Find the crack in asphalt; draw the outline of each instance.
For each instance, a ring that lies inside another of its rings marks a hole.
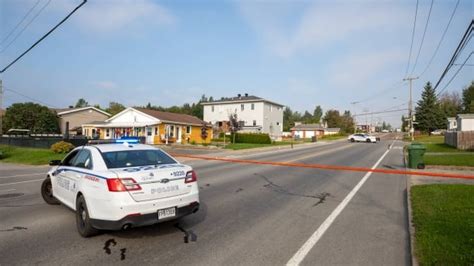
[[[332,194],[325,192],[315,195],[311,195],[295,193],[290,191],[286,188],[276,184],[272,182],[269,178],[264,175],[256,173],[254,173],[254,175],[259,176],[267,182],[267,184],[263,185],[263,187],[268,188],[274,191],[275,192],[291,196],[303,197],[308,198],[318,199],[318,200],[313,206],[313,207],[325,202],[325,200]]]
[[[180,223],[177,223],[173,225],[179,230],[184,233],[184,243],[189,243],[189,240],[193,242],[196,242],[197,240],[197,235],[191,230],[188,231],[183,228],[178,224]]]
[[[125,253],[127,249],[125,248],[120,249],[121,253],[120,254],[120,260],[125,260],[126,256],[125,257]]]
[[[234,192],[237,193],[241,191],[243,191],[243,188],[239,188]]]
[[[27,227],[15,226],[9,229],[0,230],[0,232],[7,232],[14,231],[25,230],[29,229]]]

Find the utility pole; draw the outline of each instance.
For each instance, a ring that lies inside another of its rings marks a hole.
[[[409,103],[408,101],[409,108],[408,112],[409,120],[409,125],[410,129],[409,129],[411,140],[412,141],[414,140],[414,136],[413,119],[413,115],[412,96],[412,81],[417,79],[420,77],[406,77],[408,78],[404,78],[403,81],[407,81],[407,79],[410,83],[409,90]]]
[[[357,129],[356,116],[356,109],[355,105],[360,102],[355,101],[350,103],[354,106],[353,123],[354,121],[354,134],[357,133]]]

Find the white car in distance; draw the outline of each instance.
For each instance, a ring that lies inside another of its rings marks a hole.
[[[356,133],[358,134],[353,134],[349,136],[348,136],[347,140],[351,142],[360,142],[375,143],[379,140],[378,139],[377,137],[366,134],[360,133]]]
[[[190,166],[181,164],[162,150],[149,145],[133,144],[129,140],[123,143],[88,145],[75,148],[61,161],[57,160],[49,162],[52,167],[42,185],[41,192],[43,199],[49,204],[63,204],[76,212],[76,223],[79,234],[84,237],[96,235],[102,230],[118,230],[141,226],[149,225],[182,217],[197,212],[199,208],[199,192],[196,174]]]

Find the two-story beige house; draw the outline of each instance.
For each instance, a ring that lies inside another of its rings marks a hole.
[[[112,116],[110,114],[104,111],[92,106],[86,106],[88,107],[75,108],[57,109],[55,110],[59,118],[59,123],[61,132],[63,135],[66,134],[66,128],[68,123],[69,132],[69,136],[80,135],[82,134],[82,125],[91,123],[96,122],[101,122],[107,120]]]

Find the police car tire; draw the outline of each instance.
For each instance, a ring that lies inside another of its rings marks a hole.
[[[93,228],[90,222],[90,219],[86,203],[84,198],[81,194],[77,199],[76,204],[76,223],[77,229],[80,235],[87,238],[98,234],[100,230]],[[83,217],[84,214],[85,214],[84,220]]]
[[[51,181],[49,177],[47,177],[43,182],[41,186],[41,193],[42,197],[46,203],[52,205],[57,205],[61,203],[52,195],[52,186]]]

